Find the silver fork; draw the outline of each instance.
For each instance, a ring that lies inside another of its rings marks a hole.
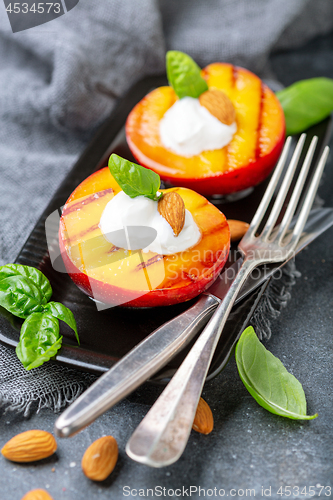
[[[153,467],[161,467],[174,463],[182,454],[186,446],[203,386],[215,349],[232,306],[243,283],[254,268],[265,263],[280,262],[289,258],[294,251],[300,238],[315,196],[330,148],[325,148],[316,168],[304,201],[300,210],[296,224],[292,232],[285,237],[291,220],[298,204],[310,166],[317,142],[317,137],[313,137],[288,205],[277,233],[272,236],[272,232],[279,216],[294,175],[306,137],[304,133],[300,138],[280,187],[274,204],[263,230],[259,236],[256,235],[283,172],[290,146],[291,138],[287,139],[284,149],[265,193],[247,232],[238,247],[245,259],[225,298],[216,311],[176,373],[166,388],[135,431],[126,446],[126,452],[132,459]]]

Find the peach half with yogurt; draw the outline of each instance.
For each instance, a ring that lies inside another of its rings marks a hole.
[[[106,304],[137,307],[149,307],[170,305],[192,299],[209,287],[223,267],[228,256],[230,241],[230,234],[228,224],[224,215],[201,195],[189,189],[180,187],[159,191],[159,196],[169,193],[176,193],[181,197],[186,209],[191,215],[200,233],[200,238],[193,246],[182,251],[166,255],[149,249],[144,251],[140,249],[132,250],[120,247],[110,242],[108,237],[102,232],[100,221],[108,203],[116,197],[122,190],[109,168],[105,167],[85,179],[73,192],[65,204],[60,223],[59,236],[61,253],[68,273],[76,285],[84,292],[96,300]],[[142,220],[143,228],[146,221]]]
[[[126,122],[126,138],[131,152],[140,164],[158,173],[162,180],[177,186],[182,186],[193,189],[206,196],[217,194],[225,195],[255,186],[266,178],[274,167],[282,150],[285,137],[285,122],[284,113],[277,97],[259,77],[246,69],[227,63],[212,63],[200,71],[200,67],[194,80],[195,64],[186,54],[171,50],[167,55],[174,64],[174,77],[167,79],[175,81],[173,85],[156,88],[143,98],[131,111]],[[208,111],[211,115],[210,122],[215,118],[217,128],[224,126],[226,140],[215,144],[211,141],[215,133],[214,125],[205,124],[197,115],[205,113],[208,121]],[[184,116],[188,112],[188,125],[194,128],[191,136]],[[170,112],[175,108],[173,125],[169,117]],[[198,144],[205,139],[206,145],[198,149]],[[193,93],[193,80],[199,85]],[[183,84],[187,77],[188,85]],[[183,66],[184,74],[180,73]]]

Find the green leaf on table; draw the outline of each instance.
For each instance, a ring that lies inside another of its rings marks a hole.
[[[47,302],[51,297],[52,293],[52,289],[49,281],[42,272],[35,268],[30,266],[23,265],[10,263],[0,267],[0,281],[5,278],[12,276],[22,276],[33,281],[36,286],[39,287]]]
[[[115,154],[111,154],[108,165],[111,173],[114,177],[119,185],[126,194],[132,198],[142,195],[154,200],[156,200],[160,197],[157,195],[160,185],[160,176],[151,170],[124,159]]]
[[[21,329],[19,342],[16,349],[17,356],[27,370],[40,366],[54,356],[61,347],[62,339],[59,334],[59,319],[65,322],[74,330],[76,338],[79,344],[76,322],[72,313],[67,307],[60,303],[54,302],[48,302],[52,294],[52,289],[49,281],[42,272],[35,268],[23,265],[11,263],[0,267],[0,306],[13,315],[25,319]]]
[[[70,328],[72,328],[75,334],[78,344],[80,344],[78,335],[76,322],[73,313],[64,305],[58,302],[52,302],[47,303],[45,307],[44,306],[44,311],[50,313],[54,317],[65,322]]]
[[[43,310],[43,306],[47,302],[39,287],[36,285],[29,279],[21,275],[12,275],[0,280],[0,305],[13,314],[21,318],[27,318],[31,313],[41,311]]]
[[[62,341],[62,337],[59,337],[59,324],[58,319],[54,318],[49,312],[36,312],[31,314],[24,322],[21,328],[20,340],[16,348],[16,353],[26,370],[30,370],[39,366],[51,358],[56,355],[61,346]]]
[[[288,372],[279,359],[267,350],[259,340],[253,328],[249,326],[242,334],[236,346],[235,356],[238,370],[240,377],[248,391],[261,406],[272,413],[292,419],[304,419],[309,420],[317,417],[317,414],[310,416],[306,415],[306,401],[304,392],[301,384],[293,375]]]
[[[195,98],[199,97],[204,92],[208,90],[208,86],[206,82],[202,77],[200,68],[191,57],[184,53],[179,51],[168,51],[166,55],[166,65],[167,77],[170,85],[174,90],[178,97],[182,98],[187,96]]]
[[[301,80],[282,90],[276,93],[284,111],[286,123],[286,129],[287,135],[296,134],[302,132],[311,126],[319,122],[328,116],[333,110],[333,79],[321,77],[304,80]]]

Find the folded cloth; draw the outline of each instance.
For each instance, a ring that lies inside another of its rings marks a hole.
[[[201,66],[216,60],[227,61],[244,66],[266,77],[271,77],[268,64],[269,55],[273,50],[298,46],[319,34],[327,33],[333,26],[333,3],[329,0],[236,0],[197,0],[193,2],[186,0],[139,0],[105,0],[101,2],[81,0],[77,6],[62,16],[46,24],[13,34],[3,5],[0,17],[0,179],[0,210],[1,216],[0,265],[14,261],[21,247],[43,210],[90,137],[111,111],[117,99],[137,80],[145,76],[164,72],[164,51],[171,48],[188,52]],[[56,411],[76,397],[95,377],[58,366],[48,364],[28,373],[24,371],[11,349],[1,345],[0,378],[0,398],[8,407],[27,412],[32,408],[51,407]]]
[[[330,32],[333,26],[333,4],[328,0],[264,0],[197,0],[193,2],[185,0],[161,0],[161,9],[166,40],[167,48],[182,50],[191,55],[201,67],[214,61],[223,61],[246,67],[263,77],[270,73],[268,65],[268,57],[273,51],[298,47],[318,35]]]

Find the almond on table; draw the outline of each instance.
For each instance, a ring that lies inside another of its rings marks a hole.
[[[48,492],[43,489],[36,489],[30,491],[24,495],[21,500],[53,500],[53,499],[49,494]]]
[[[238,241],[244,236],[247,231],[250,225],[246,222],[237,220],[229,219],[227,221],[229,225],[231,242],[235,242]]]
[[[5,444],[1,451],[2,455],[8,460],[16,462],[31,462],[41,460],[50,456],[57,450],[57,444],[55,438],[49,432],[40,430],[31,430],[19,434],[15,436]]]
[[[103,481],[111,474],[117,462],[118,456],[118,446],[115,438],[111,436],[105,436],[96,440],[88,447],[83,456],[81,464],[84,474],[90,479],[96,481]]]
[[[212,412],[207,402],[201,397],[200,397],[192,428],[196,431],[203,434],[209,434],[213,429],[214,425],[214,421]]]

